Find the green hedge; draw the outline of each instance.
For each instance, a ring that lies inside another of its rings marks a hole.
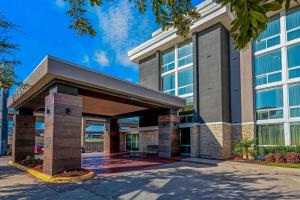
[[[261,155],[267,155],[269,153],[281,153],[285,155],[290,152],[295,152],[300,153],[300,146],[258,146],[257,149],[258,152],[257,153]]]

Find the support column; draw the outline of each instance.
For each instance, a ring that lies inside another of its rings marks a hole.
[[[12,145],[12,158],[15,163],[24,159],[28,156],[34,156],[35,138],[35,117],[31,114],[33,113],[23,114],[20,110],[19,115],[14,116],[13,138]]]
[[[81,137],[82,115],[82,97],[62,93],[50,92],[50,94],[46,97],[45,102],[45,110],[46,114],[45,121],[45,133],[44,140],[45,146],[44,153],[43,172],[49,175],[54,175],[63,171],[64,170],[77,169],[81,168],[81,153],[80,149],[81,145]]]
[[[117,122],[117,119],[111,119],[107,121],[105,125],[104,138],[104,153],[107,154],[117,153],[121,151],[119,150],[120,144],[120,139],[119,126]]]
[[[2,88],[0,91],[0,120],[1,124],[0,129],[0,156],[3,156],[7,154],[8,130],[8,115],[7,100],[9,92],[10,91],[6,88]]]
[[[174,113],[172,113],[165,115],[161,115],[158,117],[159,135],[159,156],[162,157],[171,157],[179,155],[180,151],[180,145],[179,124],[180,120],[178,115]]]

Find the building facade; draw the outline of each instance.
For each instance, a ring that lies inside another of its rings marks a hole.
[[[140,79],[140,84],[151,89],[163,91],[171,95],[186,99],[186,108],[180,110],[180,145],[182,155],[223,159],[231,157],[233,146],[242,138],[256,138],[259,145],[300,145],[300,7],[295,6],[287,11],[283,10],[278,13],[272,13],[266,30],[246,48],[240,51],[235,49],[229,33],[230,25],[234,17],[228,6],[221,6],[213,0],[207,0],[196,7],[202,17],[191,26],[190,41],[182,41],[176,34],[176,30],[163,31],[159,30],[152,34],[152,38],[128,52],[130,60],[139,65]],[[147,133],[147,142],[151,136],[154,141],[157,136],[155,129],[157,125],[157,117],[148,114],[140,117],[140,130],[145,129]],[[143,131],[139,131],[140,144],[144,143],[143,138]],[[154,127],[152,132],[148,127]]]

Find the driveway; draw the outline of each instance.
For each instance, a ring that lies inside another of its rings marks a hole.
[[[206,161],[198,159],[190,159],[179,162],[168,163],[135,171],[116,173],[109,175],[99,175],[95,178],[91,180],[78,183],[58,185],[60,184],[46,184],[33,178],[30,176],[11,167],[6,167],[7,158],[0,158],[0,200],[15,199],[81,199],[94,200],[111,199],[115,200],[120,199],[157,199],[161,200],[168,199],[176,200],[187,199],[300,199],[300,171],[281,170],[281,168],[267,167],[258,167],[254,165],[225,162]]]

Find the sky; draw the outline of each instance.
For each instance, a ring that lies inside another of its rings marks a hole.
[[[19,30],[10,33],[13,42],[19,45],[20,50],[14,54],[22,63],[15,68],[18,81],[23,81],[34,69],[42,60],[47,55],[54,56],[104,73],[119,78],[129,81],[138,83],[138,65],[131,63],[127,55],[128,51],[150,38],[153,31],[161,27],[155,23],[155,19],[151,9],[143,15],[140,14],[133,4],[126,0],[119,0],[114,3],[107,1],[100,7],[88,9],[88,17],[97,33],[96,37],[83,36],[79,36],[73,29],[69,29],[70,19],[66,14],[68,7],[66,3],[62,0],[2,0],[0,3],[0,13],[5,16],[6,20],[16,24]],[[202,0],[196,0],[192,3],[197,4]]]

